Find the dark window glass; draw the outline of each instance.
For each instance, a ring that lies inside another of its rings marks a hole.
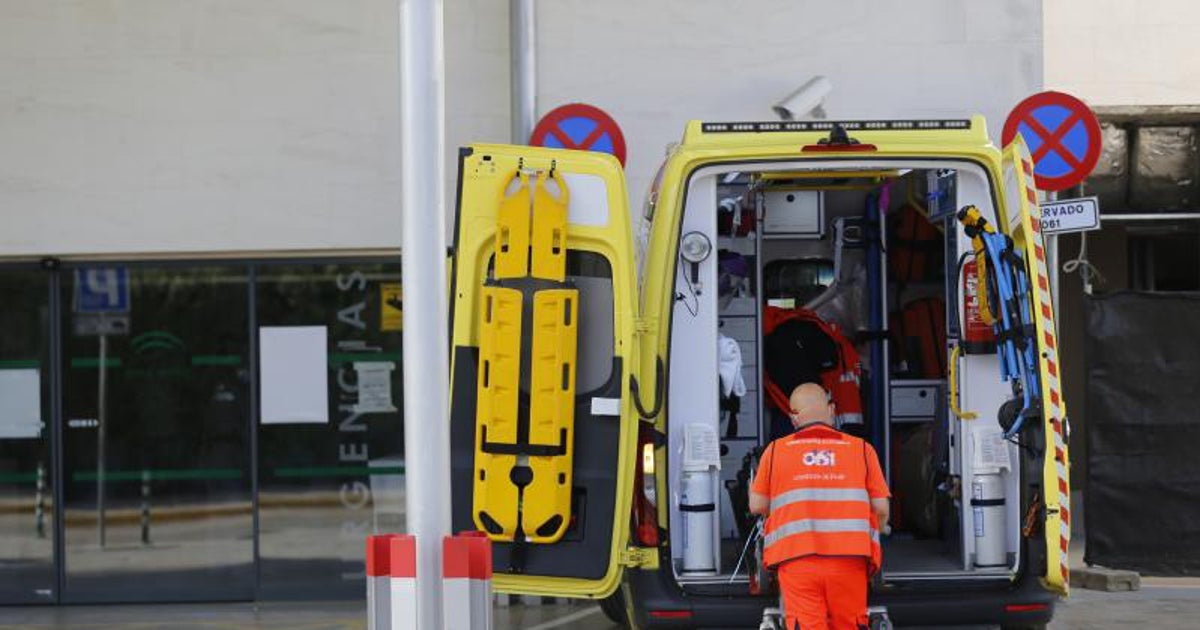
[[[0,603],[53,602],[55,578],[53,559],[54,519],[51,449],[50,387],[52,374],[49,365],[49,284],[51,275],[43,271],[0,271],[0,441]]]
[[[1200,291],[1200,232],[1195,227],[1189,226],[1185,228],[1176,227],[1165,229],[1145,229],[1131,232],[1129,240],[1129,254],[1130,284],[1132,289],[1152,291]]]
[[[364,543],[368,533],[404,531],[401,341],[400,264],[287,264],[259,266],[257,273],[257,326],[322,326],[327,330],[328,358],[328,424],[264,424],[257,427],[259,451],[260,594],[264,599],[361,598],[364,591]],[[361,370],[382,366],[390,367],[390,410],[376,397],[363,412],[359,386]]]
[[[569,250],[567,262],[567,281],[579,289],[579,315],[577,335],[579,352],[576,393],[587,394],[602,388],[611,378],[615,351],[613,282],[611,266],[606,258],[593,252]]]
[[[253,532],[251,485],[248,269],[245,265],[143,266],[92,268],[63,273],[63,477],[65,508],[65,601],[111,601],[251,599],[254,595]],[[92,311],[113,309],[101,323]]]

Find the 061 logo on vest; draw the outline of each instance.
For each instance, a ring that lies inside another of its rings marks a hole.
[[[815,450],[806,452],[803,457],[803,463],[807,466],[836,466],[836,457],[834,452],[829,450]]]

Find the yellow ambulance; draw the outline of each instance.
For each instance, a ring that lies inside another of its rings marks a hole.
[[[777,603],[769,573],[759,566],[757,525],[746,511],[746,492],[762,447],[789,430],[778,397],[800,382],[820,382],[833,393],[840,429],[868,438],[881,458],[893,495],[891,532],[883,537],[884,567],[872,586],[871,605],[899,624],[947,623],[1039,627],[1051,619],[1055,599],[1066,594],[1070,526],[1066,411],[1061,395],[1054,313],[1029,156],[1020,139],[1002,151],[991,145],[982,116],[968,119],[783,122],[690,122],[662,166],[640,211],[630,209],[621,165],[607,154],[505,145],[474,145],[460,150],[451,296],[453,524],[456,530],[482,530],[493,540],[495,588],[502,592],[599,599],[610,618],[634,627],[758,626],[764,609]]]

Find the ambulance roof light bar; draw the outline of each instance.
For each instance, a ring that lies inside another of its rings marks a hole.
[[[760,133],[783,132],[831,132],[837,127],[850,131],[907,131],[930,130],[967,130],[971,128],[971,119],[932,119],[930,120],[877,120],[855,121],[794,121],[772,122],[711,122],[701,123],[701,132],[706,133]]]

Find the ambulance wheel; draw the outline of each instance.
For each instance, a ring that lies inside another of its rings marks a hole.
[[[599,605],[605,616],[613,622],[623,627],[628,627],[624,601],[619,589],[611,595],[599,601]]]

